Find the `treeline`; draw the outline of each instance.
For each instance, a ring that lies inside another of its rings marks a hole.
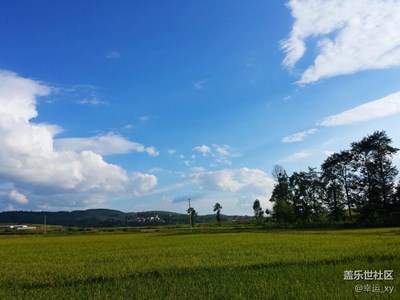
[[[86,210],[69,212],[65,211],[53,212],[15,211],[0,212],[0,223],[9,224],[44,224],[46,218],[47,225],[56,225],[74,227],[103,227],[146,226],[169,225],[174,225],[187,224],[189,220],[188,215],[171,212],[159,211],[133,212],[125,213],[117,210],[103,209],[90,209]],[[196,223],[215,222],[215,215],[205,215],[203,216],[196,216]],[[229,216],[221,215],[221,220],[226,221],[231,220],[235,216]]]
[[[331,154],[323,163],[319,171],[315,168],[310,168],[306,171],[295,172],[289,177],[282,166],[274,166],[273,176],[276,181],[270,200],[273,204],[272,220],[278,223],[293,224],[352,223],[367,224],[371,225],[375,224],[400,225],[400,182],[396,181],[398,171],[393,162],[393,156],[400,150],[391,146],[392,141],[387,135],[385,131],[377,131],[359,141],[352,143],[350,149]]]

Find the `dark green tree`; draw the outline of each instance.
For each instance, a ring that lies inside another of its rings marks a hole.
[[[397,185],[396,190],[394,197],[394,203],[399,204],[400,204],[400,180]]]
[[[358,173],[358,182],[359,192],[358,205],[362,219],[372,221],[381,218],[390,213],[394,197],[395,189],[395,179],[398,172],[397,168],[392,164],[392,159],[399,149],[395,148],[391,146],[392,140],[387,136],[385,131],[376,131],[371,135],[369,135],[360,141],[351,144],[354,157],[354,166]]]
[[[272,170],[272,175],[275,181],[275,183],[270,200],[271,202],[275,202],[280,199],[287,200],[285,201],[289,200],[290,196],[289,182],[289,178],[285,170],[282,166],[278,165],[275,165],[273,171]]]
[[[392,206],[393,206],[392,212],[395,212],[393,213],[399,216],[398,220],[399,219],[400,221],[400,182],[398,182],[396,189],[396,191],[394,195],[393,200]]]
[[[290,183],[289,178],[284,168],[279,165],[275,165],[272,173],[275,183],[270,200],[273,204],[273,209],[272,216],[277,222],[284,223],[290,223],[295,221],[293,205],[292,196],[292,192],[290,188]]]
[[[255,219],[259,222],[261,221],[264,215],[264,212],[260,204],[260,201],[257,199],[256,199],[253,204],[253,208]]]
[[[273,208],[273,217],[277,222],[282,223],[292,223],[295,221],[294,212],[293,206],[286,200],[284,199],[279,199],[274,203]]]
[[[265,213],[267,216],[271,215],[271,211],[267,208],[265,211]]]
[[[190,207],[187,211],[187,213],[191,216],[190,220],[192,228],[193,226],[194,228],[194,222],[197,215],[197,213],[194,208]]]
[[[318,174],[314,168],[309,168],[307,172],[294,172],[289,180],[290,184],[290,189],[292,193],[292,203],[296,220],[302,223],[314,223],[320,221],[320,218],[324,210],[322,205],[324,192],[323,185],[319,178]]]
[[[218,203],[217,202],[214,206],[213,211],[216,212],[216,217],[218,225],[220,226],[221,221],[221,217],[220,213],[222,209],[222,206]]]
[[[352,156],[350,151],[342,151],[339,153],[334,153],[325,160],[321,167],[322,172],[321,179],[325,186],[326,196],[326,202],[331,214],[337,222],[343,214],[343,208],[346,203],[350,220],[352,222],[352,198],[354,183],[354,173],[352,170]]]

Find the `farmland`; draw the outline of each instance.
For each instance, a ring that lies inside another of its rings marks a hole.
[[[169,228],[156,231],[151,229],[130,233],[103,233],[95,234],[0,236],[0,299],[58,299],[189,299],[283,299],[287,298],[318,299],[351,299],[361,297],[378,296],[370,292],[355,293],[355,284],[379,284],[383,292],[385,286],[394,286],[392,297],[399,297],[400,243],[400,232],[399,228],[344,230],[304,231],[266,230],[236,232],[228,227],[203,229],[197,227],[191,235],[187,230]],[[344,270],[393,270],[393,281],[345,281],[343,277]]]

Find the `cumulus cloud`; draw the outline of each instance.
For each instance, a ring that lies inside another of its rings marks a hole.
[[[135,184],[132,193],[137,196],[142,195],[149,192],[150,191],[157,185],[157,178],[155,175],[149,174],[145,174],[137,172],[136,172],[132,174],[133,183],[134,182]]]
[[[205,145],[200,145],[202,146],[197,146],[193,148],[193,152],[194,151],[198,152],[204,155],[205,156],[206,156],[208,152],[209,153],[211,152],[211,148],[210,147]]]
[[[344,74],[351,74],[362,70],[381,69],[400,66],[400,6],[397,0],[292,0],[287,3],[294,19],[292,30],[288,38],[282,41],[281,45],[286,54],[283,64],[291,69],[304,55],[306,51],[306,41],[311,38],[316,39],[316,56],[312,65],[308,66],[301,76],[298,84],[308,84],[322,79]]]
[[[57,125],[53,124],[43,123],[41,123],[37,125],[44,127],[54,136],[58,134],[63,132],[64,130],[63,128]]]
[[[290,143],[297,142],[301,141],[308,136],[313,134],[318,130],[314,128],[313,128],[306,131],[303,131],[295,133],[291,135],[287,136],[282,139],[282,142],[286,143]]]
[[[144,147],[142,144],[130,141],[119,135],[114,133],[107,133],[109,134],[86,138],[72,138],[54,139],[54,145],[55,149],[59,151],[72,151],[79,152],[89,150],[102,155],[120,154],[132,152],[132,151],[139,152],[145,152],[151,156],[156,156],[160,153],[153,147]]]
[[[400,91],[386,96],[383,98],[366,103],[346,111],[342,112],[338,114],[326,117],[318,122],[317,124],[323,126],[335,126],[344,125],[376,119],[381,118],[400,113]]]
[[[16,202],[20,204],[27,204],[29,202],[26,196],[20,193],[15,190],[11,190],[9,194],[9,199]]]
[[[29,79],[19,78],[15,73],[7,71],[0,71],[0,112],[3,117],[9,116],[11,118],[20,119],[26,121],[36,117],[38,114],[36,108],[36,97],[48,95],[52,91],[50,87],[44,85]]]
[[[212,144],[212,146],[203,145],[194,147],[192,150],[202,154],[204,158],[205,157],[211,160],[209,166],[214,168],[220,166],[225,166],[232,165],[230,158],[235,158],[240,156],[240,154],[232,150],[230,146],[224,145]],[[192,161],[187,161],[184,163],[188,166],[195,161],[196,156],[192,155]]]
[[[36,105],[36,97],[49,94],[51,89],[45,85],[36,81],[18,76],[15,73],[0,71],[0,155],[1,159],[0,170],[0,178],[5,181],[12,182],[16,188],[24,190],[24,194],[28,196],[30,200],[35,199],[42,201],[54,201],[58,207],[69,204],[76,206],[93,205],[100,203],[110,194],[121,193],[129,193],[132,189],[136,193],[147,190],[152,184],[147,183],[151,180],[154,184],[154,177],[147,178],[145,173],[143,180],[137,180],[138,174],[130,178],[126,171],[117,165],[110,164],[104,161],[102,156],[89,150],[78,152],[70,149],[62,150],[54,148],[54,131],[46,125],[32,123],[32,119],[37,116]],[[44,202],[40,202],[35,205],[44,205]],[[106,138],[114,138],[118,140],[114,135]]]
[[[273,179],[269,177],[266,173],[258,169],[240,168],[242,169],[227,169],[216,171],[211,171],[194,173],[189,176],[193,183],[199,185],[202,189],[207,190],[235,192],[251,191],[254,192],[263,193],[269,190],[274,185]]]
[[[213,144],[213,146],[215,149],[215,150],[219,155],[224,156],[230,156],[229,149],[230,147],[226,145],[222,146],[216,145],[218,144]]]
[[[145,152],[151,156],[158,156],[159,154],[159,153],[156,149],[155,147],[147,147],[144,149],[144,153]]]

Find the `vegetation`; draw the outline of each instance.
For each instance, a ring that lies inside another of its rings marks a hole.
[[[218,225],[221,225],[221,213],[220,215],[222,208],[222,206],[218,203],[217,202],[214,206],[213,211],[216,212],[216,218]]]
[[[101,209],[88,209],[90,210],[66,212],[45,212],[23,211],[16,211],[0,212],[0,223],[35,224],[43,224],[45,215],[47,218],[47,224],[74,227],[106,227],[139,226],[173,225],[188,224],[188,218],[187,214],[163,211],[152,211],[132,213],[125,213],[117,210]],[[215,221],[215,214],[199,215],[195,218],[197,223],[209,223]],[[220,214],[221,221],[229,221],[247,219],[243,216],[228,216]]]
[[[194,227],[194,223],[197,216],[197,213],[195,209],[191,207],[189,207],[187,211],[187,212],[190,217],[190,226],[193,227]]]
[[[259,222],[261,221],[264,215],[264,212],[260,204],[260,201],[257,199],[256,199],[253,204],[253,208],[254,214],[255,219]]]
[[[396,229],[382,229],[327,231],[257,231],[249,224],[250,232],[231,231],[225,226],[204,229],[197,227],[193,234],[184,233],[161,227],[159,232],[128,234],[101,234],[93,235],[0,237],[0,299],[210,299],[354,299],[357,295],[354,290],[356,284],[370,282],[343,281],[344,270],[400,270],[400,231]],[[398,287],[400,278],[395,271],[393,282],[374,282]],[[369,295],[365,293],[359,293],[361,298]]]
[[[398,172],[397,168],[393,165],[392,158],[400,150],[391,146],[391,140],[384,131],[377,131],[359,141],[351,144],[351,149],[332,154],[324,161],[319,172],[314,168],[309,168],[308,171],[294,172],[290,177],[281,166],[275,166],[273,173],[276,183],[270,199],[273,204],[273,220],[282,224],[304,224],[349,223],[355,222],[366,225],[382,225],[387,224],[400,225],[400,183],[395,183]]]

